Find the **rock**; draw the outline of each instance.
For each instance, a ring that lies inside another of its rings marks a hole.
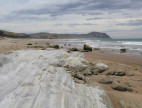
[[[83,81],[86,81],[84,82],[89,83],[90,82],[89,78],[85,77],[84,77]]]
[[[124,48],[122,49],[120,49],[120,53],[126,53],[126,49]]]
[[[134,76],[134,74],[132,73],[127,73],[127,76]]]
[[[125,76],[126,74],[126,72],[121,70],[114,70],[116,71],[109,72],[105,75],[109,75],[120,76]]]
[[[100,73],[97,71],[93,71],[92,74],[94,75],[98,75]]]
[[[47,49],[45,50],[22,50],[14,51],[10,54],[5,55],[1,54],[0,57],[0,62],[4,56],[5,57],[7,58],[2,62],[2,66],[0,66],[0,108],[56,108],[113,108],[113,107],[105,91],[97,85],[93,86],[89,86],[86,84],[79,84],[74,82],[73,77],[75,76],[71,76],[70,71],[66,71],[68,69],[63,66],[72,67],[72,69],[77,69],[77,67],[82,70],[83,68],[86,69],[87,65],[88,67],[87,61],[83,55],[83,54],[79,52],[75,52],[69,53],[65,50],[61,49],[58,50],[54,49]],[[88,82],[88,79],[79,74],[80,78],[84,79],[82,81],[78,80],[75,82],[79,81],[79,83],[84,83],[84,81]],[[69,56],[66,59],[65,56]],[[62,67],[58,67],[59,64]]]
[[[79,48],[78,50],[75,46],[74,48],[71,48],[68,50],[73,51],[79,51]]]
[[[111,86],[113,89],[120,91],[127,91],[127,87],[122,86],[116,82],[114,81]]]
[[[108,84],[112,83],[112,80],[106,77],[104,79],[103,77],[100,81],[100,83],[104,84]]]
[[[74,78],[74,80],[75,82],[80,84],[84,84],[84,81],[82,80],[80,80],[76,78]]]
[[[107,70],[109,67],[105,64],[101,62],[97,62],[96,64],[95,62],[95,71],[101,73]]]
[[[120,107],[121,108],[129,108],[127,104],[123,101],[119,100],[118,103]]]
[[[83,80],[85,76],[81,73],[79,72],[77,72],[74,77],[78,79]]]
[[[89,45],[84,45],[83,50],[92,51],[92,47],[88,46]]]
[[[59,49],[59,45],[52,45],[52,48]]]
[[[86,69],[83,73],[84,76],[92,75],[92,72],[88,69]]]

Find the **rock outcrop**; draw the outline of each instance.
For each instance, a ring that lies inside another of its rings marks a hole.
[[[0,62],[2,64],[0,67],[0,108],[113,108],[113,107],[107,95],[103,89],[96,85],[90,86],[86,84],[79,84],[74,82],[74,77],[71,76],[71,71],[66,67],[70,67],[75,70],[79,69],[80,72],[88,67],[88,62],[83,54],[76,52],[69,53],[65,50],[57,50],[50,48],[52,49],[40,50],[22,50],[9,53],[0,55],[0,61],[4,59],[4,62]],[[83,73],[78,73],[77,78],[84,79]],[[79,81],[81,80],[76,79]]]

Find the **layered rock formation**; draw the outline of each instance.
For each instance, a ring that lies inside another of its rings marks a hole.
[[[88,61],[86,60],[84,55],[78,52],[68,52],[65,50],[60,50],[49,49],[45,50],[23,50],[12,52],[7,53],[2,55],[0,55],[0,108],[113,108],[112,104],[111,103],[104,90],[98,86],[94,84],[91,86],[86,85],[88,84],[79,84],[75,83],[70,74],[71,72],[67,70],[67,66],[71,67],[75,69],[77,68],[84,69],[82,68],[87,68],[88,64]]]

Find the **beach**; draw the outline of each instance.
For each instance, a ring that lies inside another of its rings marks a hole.
[[[97,74],[98,75],[87,76],[90,80],[96,82],[104,88],[109,96],[114,105],[115,108],[124,108],[120,106],[128,106],[125,108],[130,108],[128,107],[135,108],[141,108],[142,104],[141,99],[142,101],[142,55],[140,55],[141,52],[139,51],[136,55],[130,54],[126,52],[126,54],[121,54],[118,49],[108,50],[103,48],[98,49],[100,50],[94,50],[91,52],[80,52],[83,53],[86,57],[86,58],[90,63],[101,62],[102,62],[109,66],[109,68],[107,71]],[[0,40],[0,54],[6,53],[10,51],[20,50],[25,49],[38,49],[33,47],[36,46],[45,46],[48,44],[55,45],[59,45],[60,47],[60,49],[66,49],[74,47],[76,47],[82,51],[83,44],[87,44],[83,41],[73,41],[75,40],[70,41],[57,39],[52,40],[48,39],[17,39],[5,38]],[[106,77],[112,80],[114,81],[112,82],[117,82],[121,85],[129,87],[133,90],[130,91],[120,91],[112,89],[111,84],[101,84],[100,81],[101,79],[106,78]],[[126,75],[122,76],[109,75],[105,75],[109,72],[113,71],[116,70],[120,70],[125,71]],[[32,44],[30,45],[27,44]]]

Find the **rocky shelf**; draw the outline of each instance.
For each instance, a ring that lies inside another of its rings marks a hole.
[[[83,54],[78,52],[69,52],[65,50],[61,49],[62,50],[57,50],[49,48],[45,50],[23,50],[15,51],[3,54],[0,55],[0,108],[114,108],[110,100],[104,90],[100,87],[94,83],[92,84],[86,84],[88,83],[83,84],[75,83],[71,75],[71,71],[66,68],[69,67],[76,69],[78,68],[83,69],[87,68],[89,63],[88,62]]]

